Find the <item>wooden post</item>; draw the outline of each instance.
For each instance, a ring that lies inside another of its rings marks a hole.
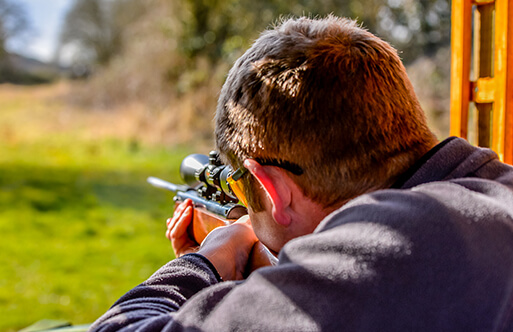
[[[451,26],[452,24],[451,33],[451,116],[450,131],[451,135],[458,136],[466,138],[468,129],[468,112],[470,97],[470,80],[472,33],[472,3],[468,0],[452,0]]]
[[[478,111],[478,145],[492,148],[499,155],[500,159],[513,165],[513,0],[453,0],[452,4],[451,65],[451,135],[467,138],[468,134],[469,103],[473,101]],[[470,80],[470,67],[474,68],[475,80]],[[474,49],[473,58],[471,64],[471,49]],[[472,24],[472,15],[474,11],[474,24]],[[472,44],[472,31],[474,35],[474,44]]]
[[[511,0],[495,0],[495,39],[494,78],[496,83],[493,120],[494,134],[492,138],[492,147],[506,163],[513,164],[513,79],[513,4]]]
[[[474,45],[479,45],[474,47],[475,60],[477,77],[493,77],[493,16],[494,4],[486,4],[478,7],[475,13],[474,30],[479,31],[475,35],[476,37]],[[490,147],[492,133],[491,122],[492,102],[476,103],[476,108],[478,112],[478,145],[484,147]]]

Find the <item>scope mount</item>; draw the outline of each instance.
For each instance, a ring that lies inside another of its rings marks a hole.
[[[238,203],[238,199],[224,190],[221,182],[226,182],[226,177],[231,171],[231,166],[223,165],[220,160],[218,151],[210,151],[208,158],[208,164],[196,170],[195,175],[196,179],[204,185],[199,187],[197,191],[199,195],[209,200],[220,202],[221,204],[234,203]],[[225,184],[225,187],[229,188],[229,184]]]

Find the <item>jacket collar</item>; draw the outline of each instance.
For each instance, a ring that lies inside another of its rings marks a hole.
[[[468,176],[474,172],[486,163],[494,159],[498,159],[497,155],[490,149],[474,147],[465,140],[457,137],[449,137],[437,145],[416,162],[413,166],[400,176],[391,188],[402,189],[407,189],[423,183],[446,180]]]

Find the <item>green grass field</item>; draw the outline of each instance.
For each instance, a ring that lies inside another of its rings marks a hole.
[[[178,167],[183,157],[192,152],[184,148],[169,149],[163,146],[147,146],[134,140],[91,135],[86,139],[75,131],[52,127],[52,123],[62,114],[57,101],[50,101],[27,88],[19,93],[0,93],[0,331],[15,331],[42,319],[61,319],[76,324],[90,324],[109,307],[117,298],[152,274],[155,270],[174,257],[170,245],[164,235],[166,218],[172,215],[172,194],[152,187],[146,183],[146,177],[152,174],[179,183]],[[81,128],[81,133],[95,128]]]

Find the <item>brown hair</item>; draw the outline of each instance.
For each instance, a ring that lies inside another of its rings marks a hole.
[[[219,98],[216,115],[216,148],[237,168],[246,158],[278,159],[299,165],[305,172],[299,176],[290,174],[306,196],[327,207],[369,191],[389,186],[437,141],[427,126],[425,118],[396,50],[387,43],[360,27],[352,20],[329,16],[323,19],[298,18],[286,20],[273,29],[263,32],[250,49],[238,60],[230,71]],[[248,193],[250,204],[260,205]]]

